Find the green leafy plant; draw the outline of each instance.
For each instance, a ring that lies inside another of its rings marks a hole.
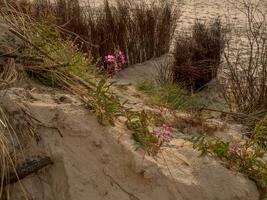
[[[67,35],[63,38],[56,26],[49,22],[45,21],[40,21],[32,24],[28,24],[27,36],[29,40],[33,45],[28,48],[29,54],[42,57],[45,61],[38,66],[30,66],[26,68],[29,73],[39,80],[44,84],[51,86],[59,86],[65,88],[71,88],[80,91],[75,93],[81,92],[75,77],[78,77],[87,83],[93,85],[95,81],[96,72],[96,68],[91,59],[86,54],[82,53],[79,47],[73,43],[72,39],[68,39]],[[42,53],[36,48],[41,49]]]
[[[145,111],[139,112],[132,111],[128,111],[126,115],[127,119],[126,124],[127,128],[132,131],[133,138],[136,143],[150,154],[151,154],[155,155],[158,151],[160,147],[159,142],[159,141],[152,133],[149,129],[149,121],[151,120],[151,116],[147,113]]]
[[[110,125],[114,126],[116,117],[122,115],[122,106],[117,96],[114,95],[110,90],[112,83],[108,83],[108,79],[104,78],[102,79],[101,79],[93,90],[88,92],[87,96],[88,100],[87,104],[91,110],[92,109],[95,112],[98,118],[100,123],[104,125]]]
[[[259,145],[263,148],[267,150],[267,114],[256,126],[251,137],[255,141],[256,141],[258,145]]]
[[[201,136],[194,139],[194,148],[201,152],[201,155],[211,155],[216,156],[223,160],[228,167],[232,169],[238,170],[240,172],[245,174],[254,181],[260,189],[264,192],[267,186],[267,167],[266,163],[263,159],[263,157],[266,152],[267,151],[260,146],[258,144],[257,138],[249,139],[243,144],[224,142],[221,138],[214,138],[207,136]]]
[[[124,116],[127,118],[127,122],[126,122],[128,129],[132,131],[134,140],[144,149],[151,154],[156,154],[166,138],[168,137],[169,131],[168,127],[162,126],[158,132],[149,131],[150,116],[145,111],[139,112],[130,110],[123,105],[126,103],[121,103],[118,97],[113,93],[111,88],[113,83],[110,83],[109,79],[105,77],[100,78],[95,74],[90,72],[92,65],[89,59],[81,52],[79,48],[72,43],[73,42],[66,37],[62,38],[57,32],[58,31],[51,23],[39,22],[35,26],[29,25],[34,29],[29,29],[28,39],[37,47],[43,50],[42,54],[38,49],[29,47],[28,51],[32,54],[43,57],[44,61],[40,66],[28,66],[24,68],[34,77],[38,79],[47,85],[52,86],[59,86],[79,95],[84,101],[89,109],[93,111],[102,125],[115,125],[115,121],[118,116]]]
[[[194,148],[201,152],[201,155],[213,154],[221,158],[225,157],[229,147],[229,143],[227,143],[223,142],[220,138],[214,138],[206,136],[199,136],[201,137],[194,138]]]

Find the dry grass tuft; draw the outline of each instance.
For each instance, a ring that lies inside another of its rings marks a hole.
[[[18,155],[21,155],[22,151],[18,136],[14,129],[13,128],[7,116],[2,108],[0,106],[0,199],[3,199],[8,198],[9,191],[9,187],[5,187],[10,183],[8,182],[9,178],[9,174],[16,172],[16,165],[18,161]],[[23,192],[25,193],[24,189],[22,185],[20,185]]]
[[[97,8],[90,4],[90,1],[85,2],[85,7],[80,6],[78,0],[58,0],[53,4],[45,0],[35,0],[30,7],[30,12],[33,17],[37,19],[41,19],[48,18],[55,21],[58,26],[68,32],[83,39],[81,45],[86,53],[90,53],[95,59],[102,59],[107,55],[113,53],[115,48],[119,47],[126,55],[129,64],[133,64],[145,61],[153,57],[159,56],[168,52],[171,40],[176,26],[177,10],[172,8],[171,4],[164,2],[156,3],[149,5],[142,3],[136,3],[126,0],[118,0],[112,5],[106,0],[103,7]]]

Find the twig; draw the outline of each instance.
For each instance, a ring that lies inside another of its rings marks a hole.
[[[76,75],[72,74],[71,75],[73,78],[75,80],[84,86],[89,90],[92,90],[92,87],[95,85],[91,85],[87,82],[83,80],[83,79]]]
[[[100,48],[100,46],[98,45],[93,44],[89,42],[85,39],[76,33],[72,31],[66,29],[60,26],[56,25],[56,27],[62,31],[67,32],[65,33],[71,34],[75,36],[85,43],[91,46],[96,48]]]
[[[38,126],[44,127],[46,128],[55,129],[58,133],[60,136],[61,137],[63,138],[63,135],[59,128],[58,128],[55,126],[46,125],[46,124],[42,122],[38,119],[22,108],[21,107],[21,111],[32,120],[36,122]]]
[[[26,70],[31,70],[35,71],[36,70],[45,71],[51,69],[65,67],[69,65],[67,64],[55,64],[57,65],[45,66],[25,66],[24,68],[28,69]]]
[[[225,114],[232,115],[242,118],[251,118],[255,120],[261,120],[260,118],[256,117],[246,114],[242,113],[238,113],[225,111],[215,109],[207,108],[202,108],[199,110],[205,110],[215,112],[223,113]]]

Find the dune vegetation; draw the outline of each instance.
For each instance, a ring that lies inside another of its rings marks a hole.
[[[246,9],[249,31],[244,33],[249,42],[247,49],[248,55],[241,63],[241,48],[233,59],[229,52],[231,47],[230,30],[218,17],[207,24],[196,20],[189,33],[177,34],[177,23],[181,10],[173,6],[172,3],[159,1],[152,4],[133,2],[129,0],[118,0],[113,3],[105,0],[103,7],[96,7],[89,1],[82,5],[76,0],[57,0],[53,2],[43,0],[29,1],[12,1],[0,0],[0,24],[4,24],[9,37],[16,38],[11,42],[0,35],[0,84],[2,92],[9,91],[13,88],[22,87],[23,83],[28,81],[37,88],[49,88],[50,95],[62,91],[69,95],[74,95],[86,111],[94,115],[102,128],[120,127],[122,132],[129,133],[134,147],[155,160],[163,154],[164,149],[173,145],[172,141],[180,139],[179,133],[183,134],[186,142],[190,142],[192,151],[197,150],[199,155],[215,158],[226,168],[243,174],[255,183],[262,197],[266,197],[267,179],[266,153],[267,137],[267,55],[265,39],[266,22],[264,17],[256,18],[258,9],[250,4],[242,3]],[[21,113],[20,125],[8,111],[6,102],[2,102],[0,109],[0,199],[12,199],[11,184],[18,183],[26,197],[26,192],[22,179],[53,163],[53,156],[35,162],[33,171],[26,172],[21,169],[29,164],[24,146],[27,146],[27,138],[31,138],[38,144],[43,136],[35,125],[57,130],[64,141],[61,131],[52,125],[44,125],[22,106],[18,109]],[[120,84],[119,75],[136,65],[165,55],[172,57],[154,67],[158,73],[156,77],[149,76],[144,80],[136,83]],[[224,126],[207,124],[214,113],[221,113],[214,118],[224,124],[239,124],[247,131],[239,134],[240,139],[236,141],[227,140],[214,134],[219,131],[224,132]],[[211,96],[227,107],[221,110],[206,102]],[[209,92],[210,81],[216,82],[216,91]],[[196,131],[189,129],[189,134],[184,133],[185,129],[194,127]],[[139,199],[132,194],[127,194],[133,199]],[[33,87],[27,94],[28,95],[35,90]],[[134,98],[126,98],[133,93]],[[34,101],[34,96],[27,100]],[[133,99],[138,98],[137,104]]]

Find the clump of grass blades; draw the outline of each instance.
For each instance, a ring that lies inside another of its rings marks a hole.
[[[21,153],[20,143],[17,135],[8,119],[8,118],[3,109],[0,106],[0,199],[5,199],[5,196],[9,194],[9,187],[5,187],[10,183],[8,182],[9,178],[9,174],[16,172],[16,167],[15,169],[18,159],[18,153]],[[21,184],[21,188],[23,192],[25,192],[23,187]],[[18,147],[19,145],[19,149],[18,151]]]
[[[43,62],[38,65],[28,65],[23,66],[30,76],[40,81],[44,84],[50,86],[63,88],[73,93],[78,94],[81,98],[92,111],[96,113],[100,123],[104,125],[114,125],[115,118],[119,116],[123,105],[121,105],[119,99],[112,93],[110,89],[112,85],[107,78],[98,76],[95,71],[96,67],[89,58],[89,56],[81,52],[79,47],[72,42],[71,38],[63,37],[59,32],[60,30],[51,22],[42,20],[40,21],[31,21],[27,23],[25,21],[26,26],[23,32],[24,36],[31,44],[26,50],[29,54],[44,58]]]
[[[221,61],[221,56],[223,49],[224,45],[224,41],[222,32],[221,23],[219,19],[217,19],[209,26],[203,23],[197,21],[193,27],[193,31],[191,36],[187,36],[179,37],[176,42],[175,53],[175,64],[173,70],[174,81],[180,83],[184,83],[188,88],[193,89],[198,89],[205,85],[211,80],[217,76],[218,68]]]
[[[138,83],[137,88],[138,90],[142,91],[150,96],[154,102],[170,108],[174,110],[186,110],[190,108],[193,103],[193,98],[187,90],[177,84],[170,83],[166,83],[158,85],[152,81],[148,80],[145,80],[145,81]]]
[[[106,0],[103,7],[99,8],[93,7],[88,0],[88,2],[84,2],[85,6],[81,6],[78,0],[58,0],[53,4],[45,0],[35,1],[32,4],[31,13],[34,17],[43,18],[45,13],[49,13],[55,17],[57,24],[65,29],[74,33],[86,39],[84,50],[90,52],[95,59],[102,58],[107,55],[113,53],[115,48],[119,47],[126,55],[129,64],[133,64],[145,61],[153,57],[159,56],[168,52],[170,43],[175,29],[177,16],[177,10],[173,11],[171,4],[165,2],[157,4],[134,3],[126,0],[117,0],[113,6]]]
[[[32,76],[36,78],[46,85],[53,86],[58,86],[75,92],[81,94],[85,93],[85,88],[90,89],[94,86],[95,69],[94,65],[87,55],[81,53],[78,46],[75,46],[71,39],[61,38],[57,28],[50,23],[45,21],[40,21],[29,25],[28,28],[29,30],[26,35],[29,40],[33,45],[33,46],[27,49],[28,53],[37,56],[42,56],[45,61],[38,66],[25,66],[26,71]],[[42,53],[39,52],[38,49],[42,49]]]
[[[39,28],[38,23],[31,32],[32,36],[32,42],[61,64],[46,68],[54,62],[48,59],[44,66],[38,67],[26,67],[31,73],[45,84],[52,86],[60,86],[82,96],[89,108],[96,113],[100,123],[103,125],[114,125],[115,118],[120,115],[121,105],[118,98],[110,92],[111,83],[104,77],[99,79],[94,72],[95,67],[86,56],[79,51],[69,40],[59,40],[59,36],[53,37],[52,30],[48,35],[50,29],[47,25],[41,24]]]

